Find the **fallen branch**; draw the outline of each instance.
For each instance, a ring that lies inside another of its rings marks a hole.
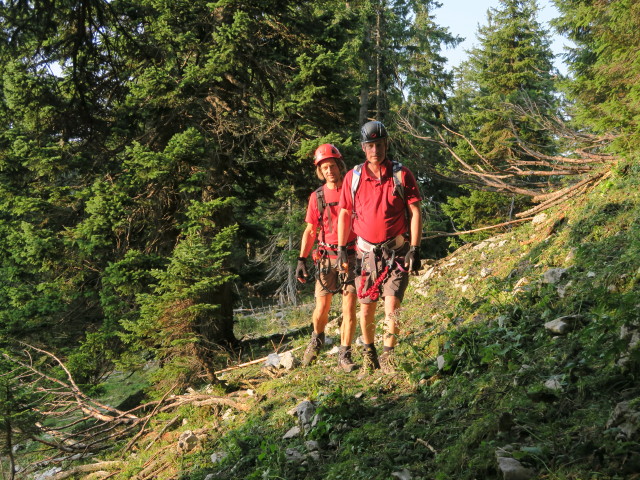
[[[65,471],[57,473],[50,477],[47,477],[51,480],[63,480],[74,476],[78,474],[94,472],[101,470],[107,470],[107,471],[122,467],[125,463],[121,461],[105,461],[97,463],[88,464],[77,466]]]
[[[428,449],[435,455],[437,455],[437,450],[433,447],[426,441],[420,438],[418,438],[417,437],[416,442],[421,444],[425,446]]]
[[[477,228],[477,229],[455,232],[432,232],[437,234],[435,235],[427,236],[422,238],[422,240],[426,240],[436,238],[448,236],[455,236],[467,234],[501,227],[506,226],[513,224],[520,223],[532,220],[534,217],[528,217],[522,219],[514,220],[490,226]]]
[[[248,366],[263,362],[267,360],[268,356],[257,359],[230,367],[220,370],[213,372],[216,374],[218,374],[239,369]],[[301,346],[282,353],[293,352],[303,347]]]

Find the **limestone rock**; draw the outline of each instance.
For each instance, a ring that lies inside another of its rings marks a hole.
[[[542,282],[548,284],[556,284],[560,282],[567,274],[567,269],[561,268],[551,268],[544,273],[542,277]]]
[[[544,324],[545,328],[551,333],[558,335],[564,335],[575,328],[579,321],[583,319],[583,315],[567,315],[555,319]]]
[[[194,449],[198,445],[199,441],[197,436],[191,431],[187,430],[181,434],[178,440],[177,448],[179,452],[186,453]]]
[[[631,404],[628,400],[617,404],[609,418],[606,425],[606,428],[618,428],[620,431],[619,437],[621,440],[634,441],[640,437],[638,434],[640,427],[640,412],[631,408]]]
[[[528,480],[534,477],[534,472],[524,466],[517,460],[511,457],[497,456],[498,468],[502,475],[503,480]]]
[[[222,451],[218,452],[214,452],[211,456],[211,462],[214,464],[221,462],[227,455],[227,453]]]
[[[285,435],[281,438],[286,439],[294,438],[300,435],[301,431],[300,427],[296,426],[295,426],[285,433]]]

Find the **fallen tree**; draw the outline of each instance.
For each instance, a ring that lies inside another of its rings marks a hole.
[[[563,155],[550,155],[523,140],[512,124],[511,131],[519,149],[514,156],[491,160],[484,156],[468,137],[444,125],[437,127],[417,118],[415,122],[409,117],[400,117],[398,124],[402,130],[415,138],[437,144],[451,156],[458,168],[445,172],[433,170],[434,177],[458,185],[465,184],[481,190],[526,196],[536,206],[516,214],[516,218],[526,218],[580,195],[610,175],[611,168],[618,162],[619,158],[607,152],[607,148],[617,137],[611,133],[599,135],[573,129],[561,116],[544,116],[532,101],[522,105],[508,105],[516,117],[526,117],[532,120],[538,128],[547,130],[563,149]],[[466,144],[473,153],[473,158],[463,158],[456,149],[461,143]],[[433,133],[428,135],[421,132],[415,124],[426,125]]]
[[[8,434],[25,437],[43,446],[44,450],[52,450],[54,454],[30,466],[31,471],[53,464],[59,464],[71,460],[76,461],[85,459],[98,452],[114,446],[119,441],[128,440],[123,450],[133,449],[140,440],[153,431],[164,431],[176,424],[176,417],[169,420],[157,421],[158,414],[172,412],[186,405],[201,407],[219,406],[245,412],[251,408],[249,404],[228,396],[189,393],[175,394],[176,384],[158,400],[145,403],[128,410],[121,410],[96,400],[87,395],[79,388],[65,364],[54,353],[20,342],[21,349],[2,353],[3,358],[15,367],[7,374],[16,380],[17,388],[32,392],[31,404],[20,407],[32,409],[39,419],[28,432],[18,429]],[[118,465],[104,463],[92,464],[74,471],[75,473],[88,472],[93,468],[110,470]],[[67,478],[63,472],[59,478]]]

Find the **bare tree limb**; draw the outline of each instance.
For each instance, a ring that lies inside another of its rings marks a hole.
[[[544,129],[560,142],[566,154],[560,155],[550,155],[538,146],[529,145],[518,133],[513,124],[511,129],[518,148],[510,150],[514,157],[491,160],[483,155],[468,137],[444,125],[437,127],[419,118],[420,125],[428,125],[433,135],[421,134],[408,117],[401,117],[398,123],[401,129],[415,138],[437,144],[456,161],[458,168],[439,178],[458,184],[467,184],[482,190],[523,195],[539,205],[524,212],[517,213],[515,217],[528,217],[578,195],[607,177],[618,158],[608,153],[605,148],[617,137],[612,133],[597,135],[571,128],[566,121],[559,116],[550,116],[542,114],[539,107],[530,101],[525,101],[524,105],[506,105],[520,118],[525,117],[533,122],[536,128]],[[458,152],[457,147],[461,142],[469,147],[475,158],[465,159]]]

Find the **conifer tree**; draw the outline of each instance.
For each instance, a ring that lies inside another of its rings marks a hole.
[[[239,241],[228,241],[232,231],[250,241],[242,218],[259,202],[273,202],[273,193],[288,183],[307,191],[309,177],[300,174],[301,160],[312,147],[304,142],[342,129],[357,113],[353,33],[359,21],[354,11],[346,11],[340,2],[169,2],[104,2],[86,0],[77,4],[60,4],[53,10],[40,3],[10,2],[0,5],[3,103],[0,107],[0,184],[2,208],[0,250],[0,328],[3,334],[69,346],[86,333],[86,344],[72,364],[85,366],[92,352],[123,348],[123,339],[131,345],[158,346],[151,337],[133,339],[126,333],[149,332],[143,324],[163,316],[140,311],[148,298],[155,296],[159,305],[189,294],[194,305],[181,319],[190,322],[196,345],[233,344],[233,278],[245,262]],[[199,273],[192,270],[183,245],[196,245],[203,258]],[[98,378],[102,366],[94,365],[94,372],[82,371],[85,379]],[[185,270],[185,280],[161,272]]]
[[[640,66],[637,60],[637,53],[640,42],[640,4],[632,0],[615,0],[604,2],[592,0],[554,1],[561,15],[554,23],[558,30],[574,42],[575,46],[568,49],[567,55],[569,70],[572,74],[572,81],[567,83],[568,93],[576,105],[571,112],[579,125],[588,126],[596,132],[617,137],[616,148],[625,151],[637,147],[640,140],[638,123],[639,113],[640,84],[637,80],[640,73]]]
[[[470,164],[481,163],[488,173],[507,170],[514,164],[531,160],[518,147],[518,140],[535,145],[541,152],[552,153],[555,147],[551,132],[545,131],[529,119],[514,112],[510,105],[522,105],[535,104],[543,115],[555,112],[553,55],[550,49],[549,33],[537,21],[537,0],[501,0],[498,8],[489,8],[487,23],[478,30],[478,45],[469,51],[469,60],[461,67],[454,103],[456,128],[475,146],[476,152],[465,142],[459,142],[457,153]],[[474,191],[449,199],[446,209],[459,227],[485,226],[507,220],[521,206],[527,204],[525,199],[499,193],[495,191]]]

